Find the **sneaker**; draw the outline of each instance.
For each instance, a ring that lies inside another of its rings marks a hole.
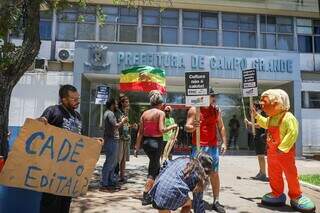
[[[142,204],[143,206],[152,204],[152,201],[150,195],[149,196],[148,192],[143,192]]]
[[[251,178],[255,180],[257,180],[259,177],[260,179],[261,173],[259,172],[256,176],[252,177]]]
[[[272,193],[269,193],[265,194],[262,198],[261,202],[263,205],[270,206],[275,206],[277,207],[284,206],[286,202],[286,196],[285,194],[281,194],[279,197],[275,197]]]
[[[292,207],[292,208],[300,212],[311,213],[315,212],[315,210],[316,208],[314,203],[308,198],[304,196],[302,196],[297,199],[289,201]]]
[[[264,174],[261,174],[259,178],[257,180],[263,181],[264,182],[268,182],[269,181],[268,177]]]
[[[212,206],[212,210],[213,210],[219,213],[225,213],[226,212],[223,205],[222,205],[217,201],[218,202],[214,202]]]
[[[268,177],[264,174],[263,173],[259,173],[254,177],[252,177],[252,179],[261,181],[268,182],[269,181]]]

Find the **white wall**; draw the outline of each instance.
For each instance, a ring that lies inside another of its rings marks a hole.
[[[306,154],[320,154],[320,139],[319,141],[320,135],[320,109],[317,109],[305,108],[303,109],[302,110],[302,131],[303,153]],[[315,82],[309,81],[307,82],[302,82],[302,91],[315,91],[319,92],[320,90],[320,82],[314,81]]]
[[[320,109],[302,109],[302,125],[303,129],[302,133],[303,149],[303,153],[306,154],[315,154],[315,153],[319,154],[320,152],[320,139],[319,141],[320,135]]]
[[[73,84],[73,74],[69,72],[48,72],[46,73],[27,73],[23,76],[15,87],[12,94],[11,99],[10,109],[9,116],[9,126],[22,126],[24,120],[28,117],[34,118],[39,117],[45,108],[51,105],[57,104],[59,99],[58,96],[58,92],[60,85],[65,84]]]

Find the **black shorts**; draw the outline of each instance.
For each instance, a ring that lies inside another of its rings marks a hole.
[[[265,134],[260,134],[262,135],[256,135],[254,140],[255,144],[255,149],[256,155],[265,155],[266,153],[266,139]]]

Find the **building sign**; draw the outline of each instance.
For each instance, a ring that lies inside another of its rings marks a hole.
[[[96,93],[95,104],[104,104],[108,101],[110,92],[110,87],[108,87],[104,85],[98,85],[96,89]]]
[[[155,53],[135,52],[117,52],[117,65],[121,67],[128,67],[140,65],[148,65],[150,66],[168,69],[182,69],[187,71],[191,70],[195,70],[228,71],[240,71],[249,68],[255,68],[259,72],[268,72],[291,73],[293,72],[293,61],[290,59],[268,58],[269,59],[259,58],[240,57],[222,56],[218,56],[214,55],[208,56],[180,54],[165,53],[159,52]]]
[[[186,72],[185,75],[186,95],[186,105],[189,106],[198,106],[196,107],[203,106],[209,106],[209,93],[208,95],[209,89],[209,72]]]
[[[9,155],[4,167],[0,175],[0,184],[6,186],[15,187],[65,196],[75,197],[86,193],[92,173],[99,158],[101,149],[101,145],[97,141],[85,136],[79,135],[66,130],[49,125],[45,125],[38,121],[27,119],[18,136]]]
[[[242,71],[242,85],[243,97],[253,97],[258,96],[257,78],[257,73],[256,69],[248,69]]]

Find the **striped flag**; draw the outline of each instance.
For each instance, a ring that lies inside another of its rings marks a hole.
[[[166,92],[165,83],[165,71],[161,69],[152,67],[150,66],[136,66],[122,71],[120,77],[120,91],[122,92],[137,91],[148,92],[154,90],[159,90],[162,94]]]

